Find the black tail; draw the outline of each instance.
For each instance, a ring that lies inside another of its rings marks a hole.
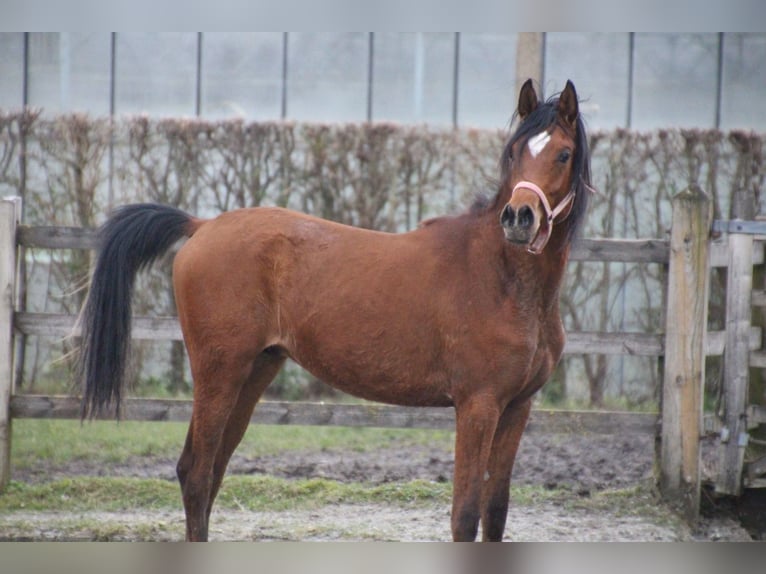
[[[131,299],[135,278],[138,272],[155,261],[177,241],[193,232],[191,216],[173,207],[154,204],[136,204],[119,208],[99,230],[100,246],[95,269],[91,279],[90,289],[81,317],[82,339],[78,367],[78,376],[83,385],[81,419],[99,414],[113,403],[118,417],[126,363],[130,346],[131,322]]]

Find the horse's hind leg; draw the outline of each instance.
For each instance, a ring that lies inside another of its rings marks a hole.
[[[207,509],[207,521],[209,519],[213,503],[219,490],[230,458],[244,436],[256,404],[267,387],[278,373],[287,358],[278,351],[263,351],[255,361],[250,377],[240,391],[238,400],[228,419],[214,464],[213,471],[213,482]]]
[[[190,352],[194,377],[194,400],[192,418],[183,452],[179,460],[177,471],[181,486],[187,526],[186,538],[190,541],[206,541],[208,534],[208,509],[214,483],[213,469],[223,438],[227,423],[239,400],[240,394],[251,374],[253,360],[235,359],[218,356],[214,359],[200,360],[199,354]]]
[[[502,541],[506,523],[509,501],[510,478],[521,437],[528,418],[531,406],[531,398],[521,403],[509,405],[500,417],[492,446],[488,468],[488,477],[484,484],[481,519],[482,525],[482,540],[487,541]]]

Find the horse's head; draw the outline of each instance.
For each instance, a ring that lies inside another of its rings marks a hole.
[[[584,213],[590,176],[587,143],[583,125],[579,115],[577,94],[570,80],[560,95],[544,103],[539,101],[531,80],[527,80],[521,89],[518,106],[519,127],[507,143],[501,163],[503,191],[510,192],[509,200],[501,207],[500,220],[506,239],[510,242],[526,246],[530,253],[541,254],[551,236],[555,225],[565,225],[571,233]]]

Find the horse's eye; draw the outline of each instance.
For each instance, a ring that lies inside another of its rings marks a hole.
[[[561,152],[560,152],[557,158],[557,162],[564,163],[568,162],[571,156],[571,152],[569,150],[565,150]]]

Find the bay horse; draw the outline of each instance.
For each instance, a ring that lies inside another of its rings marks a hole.
[[[119,407],[130,338],[131,296],[135,275],[183,238],[188,238],[174,258],[173,281],[176,304],[193,377],[193,413],[177,470],[186,518],[186,540],[207,541],[210,512],[231,456],[241,440],[259,399],[288,357],[325,382],[360,398],[398,405],[454,407],[457,415],[451,528],[454,541],[474,541],[481,523],[483,540],[502,540],[506,522],[511,471],[534,393],[546,382],[559,359],[566,340],[557,303],[571,243],[585,213],[590,181],[589,152],[574,85],[569,81],[559,96],[540,101],[530,80],[520,90],[517,113],[520,122],[502,152],[496,195],[478,200],[467,213],[431,219],[409,233],[391,234],[351,227],[284,209],[265,207],[238,209],[205,221],[168,206],[143,204],[120,207],[100,229],[100,248],[81,320],[82,338],[79,375],[83,382],[82,419]]]

